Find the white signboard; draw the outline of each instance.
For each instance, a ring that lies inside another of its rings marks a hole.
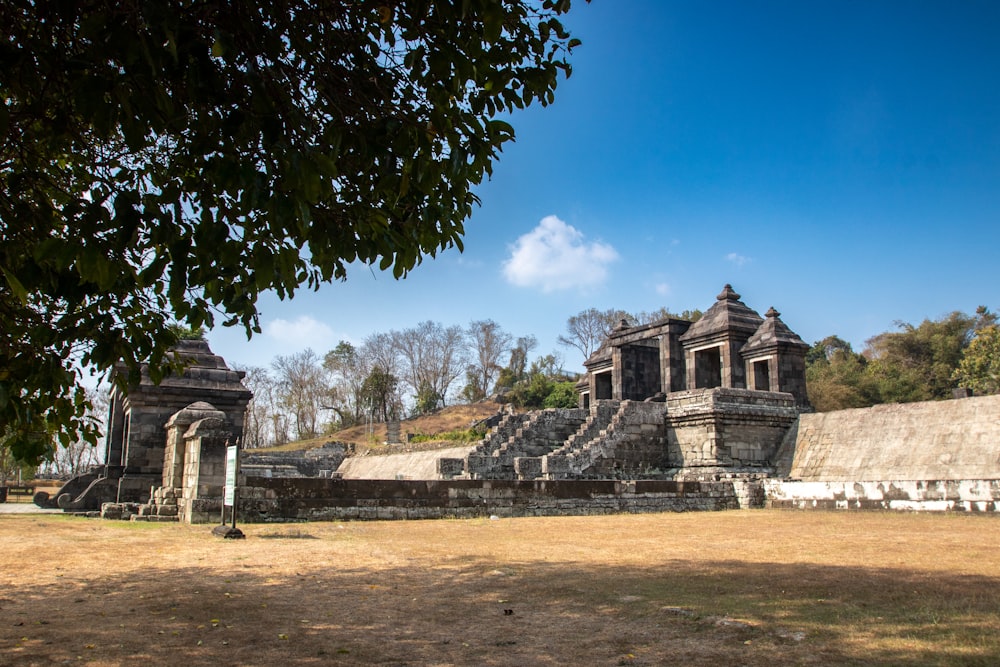
[[[236,445],[227,447],[224,501],[224,506],[234,506],[236,484],[237,480],[238,448]]]

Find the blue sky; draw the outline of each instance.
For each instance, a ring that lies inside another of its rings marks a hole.
[[[866,339],[904,321],[913,323],[981,305],[1000,307],[1000,2],[864,2],[595,0],[590,5],[577,1],[565,23],[584,44],[573,52],[574,75],[558,87],[555,104],[513,115],[518,140],[505,149],[490,181],[477,190],[483,202],[466,224],[465,253],[451,250],[425,262],[403,281],[357,266],[345,282],[299,293],[289,302],[266,296],[259,303],[264,333],[247,342],[241,330],[216,329],[208,335],[214,350],[232,364],[268,366],[274,357],[310,347],[321,355],[342,339],[359,344],[368,334],[411,327],[424,320],[460,325],[491,318],[516,336],[532,334],[540,341],[535,353],[559,352],[569,370],[582,370],[579,353],[556,345],[569,317],[589,307],[634,311],[708,309],[725,283],[731,283],[747,305],[762,313],[774,305],[788,325],[810,343],[835,333],[861,349]]]

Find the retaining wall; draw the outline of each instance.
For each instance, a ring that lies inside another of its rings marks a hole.
[[[770,479],[762,481],[767,507],[803,509],[856,509],[933,511],[1000,512],[1000,480],[869,481],[865,482],[807,482]]]
[[[376,520],[448,518],[550,516],[736,509],[741,506],[733,481],[709,482],[578,480],[545,481],[489,480],[386,480],[247,478],[240,490],[239,515],[241,520],[248,523],[314,520]],[[739,496],[748,497],[741,485]]]
[[[779,454],[779,476],[810,482],[856,482],[895,480],[979,480],[1000,479],[1000,395],[942,401],[881,405],[868,408],[802,415]],[[794,436],[794,453],[790,457],[787,448]],[[780,462],[789,463],[787,471],[781,469]]]
[[[386,455],[354,456],[345,458],[336,471],[345,479],[370,480],[393,480],[397,479],[414,480],[436,479],[439,477],[438,460],[444,458],[456,458],[461,459],[474,450],[474,446],[468,445],[460,447]]]

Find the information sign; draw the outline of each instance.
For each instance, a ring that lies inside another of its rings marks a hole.
[[[224,495],[224,505],[232,508],[235,504],[235,491],[237,482],[238,446],[227,446],[225,486]]]

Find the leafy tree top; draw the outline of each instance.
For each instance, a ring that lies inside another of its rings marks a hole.
[[[256,300],[263,290],[290,298],[298,288],[346,277],[351,262],[375,264],[402,278],[426,256],[462,243],[463,225],[477,201],[474,191],[515,131],[501,116],[532,103],[551,104],[559,76],[571,72],[565,57],[576,44],[559,21],[570,0],[373,0],[280,0],[264,3],[98,0],[80,2],[9,0],[0,8],[0,420],[15,431],[14,453],[27,460],[45,455],[44,446],[27,435],[55,426],[68,435],[81,431],[94,438],[74,361],[105,371],[121,359],[134,372],[147,360],[154,379],[166,371],[166,353],[173,338],[167,325],[175,320],[194,330],[221,322],[259,332]]]

